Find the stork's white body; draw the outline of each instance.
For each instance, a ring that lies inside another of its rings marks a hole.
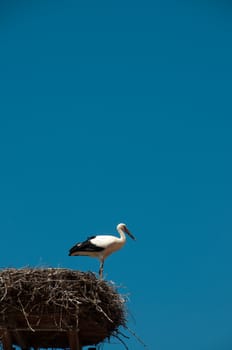
[[[109,235],[103,235],[93,236],[84,241],[85,242],[78,243],[70,249],[69,254],[71,256],[86,256],[95,257],[99,259],[101,263],[99,273],[100,277],[102,277],[104,261],[109,255],[123,247],[126,241],[125,233],[127,233],[132,239],[136,239],[134,237],[127,228],[125,224],[117,224],[117,230],[120,236],[121,237],[117,237]]]
[[[86,255],[92,257],[102,258],[106,258],[112,253],[122,248],[126,241],[125,237],[123,239],[116,237],[108,235],[98,235],[91,239],[89,239],[89,242],[97,247],[101,247],[105,250],[99,251],[95,251],[91,252],[85,251],[80,251],[76,254],[73,255],[80,255],[84,256]]]

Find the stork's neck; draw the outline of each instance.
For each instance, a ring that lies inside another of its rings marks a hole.
[[[125,242],[126,241],[126,237],[124,231],[120,228],[117,229],[120,236],[119,240],[120,238],[120,241]]]

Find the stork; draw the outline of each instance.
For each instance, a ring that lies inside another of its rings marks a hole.
[[[99,275],[102,279],[103,273],[104,261],[109,255],[123,247],[126,241],[125,233],[129,235],[133,239],[135,240],[135,238],[130,232],[124,223],[119,223],[116,228],[120,236],[121,237],[117,237],[110,235],[102,235],[92,236],[88,238],[84,241],[73,246],[69,251],[69,256],[86,256],[95,257],[100,260],[100,264]]]

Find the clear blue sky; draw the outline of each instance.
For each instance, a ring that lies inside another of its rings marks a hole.
[[[114,233],[118,222],[125,222],[138,241],[128,240],[124,249],[108,259],[105,265],[106,278],[125,287],[120,291],[130,294],[128,326],[137,333],[152,350],[226,350],[232,348],[232,161],[232,40],[232,8],[228,1],[127,1],[76,1],[10,1],[0,3],[0,218],[1,248],[0,267],[49,266],[98,271],[98,261],[84,257],[72,258],[67,256],[69,248],[75,243],[94,233]],[[127,343],[130,349],[139,350],[143,347],[132,337]],[[122,345],[105,345],[106,349],[123,349]]]

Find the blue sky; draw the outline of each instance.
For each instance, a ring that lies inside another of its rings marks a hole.
[[[0,197],[1,267],[48,266],[98,271],[98,261],[84,257],[70,258],[67,254],[73,244],[94,233],[114,233],[118,222],[125,222],[138,241],[128,240],[124,249],[109,258],[105,265],[105,277],[122,287],[121,292],[130,294],[128,326],[140,336],[150,349],[165,350],[226,350],[232,347],[232,259],[231,255],[232,209],[232,118],[231,92],[232,70],[232,18],[231,7],[227,1],[99,1],[58,1],[2,1],[0,5],[0,100]],[[143,347],[132,337],[127,342],[130,349],[139,350]],[[121,349],[123,345],[105,345],[104,348]]]

